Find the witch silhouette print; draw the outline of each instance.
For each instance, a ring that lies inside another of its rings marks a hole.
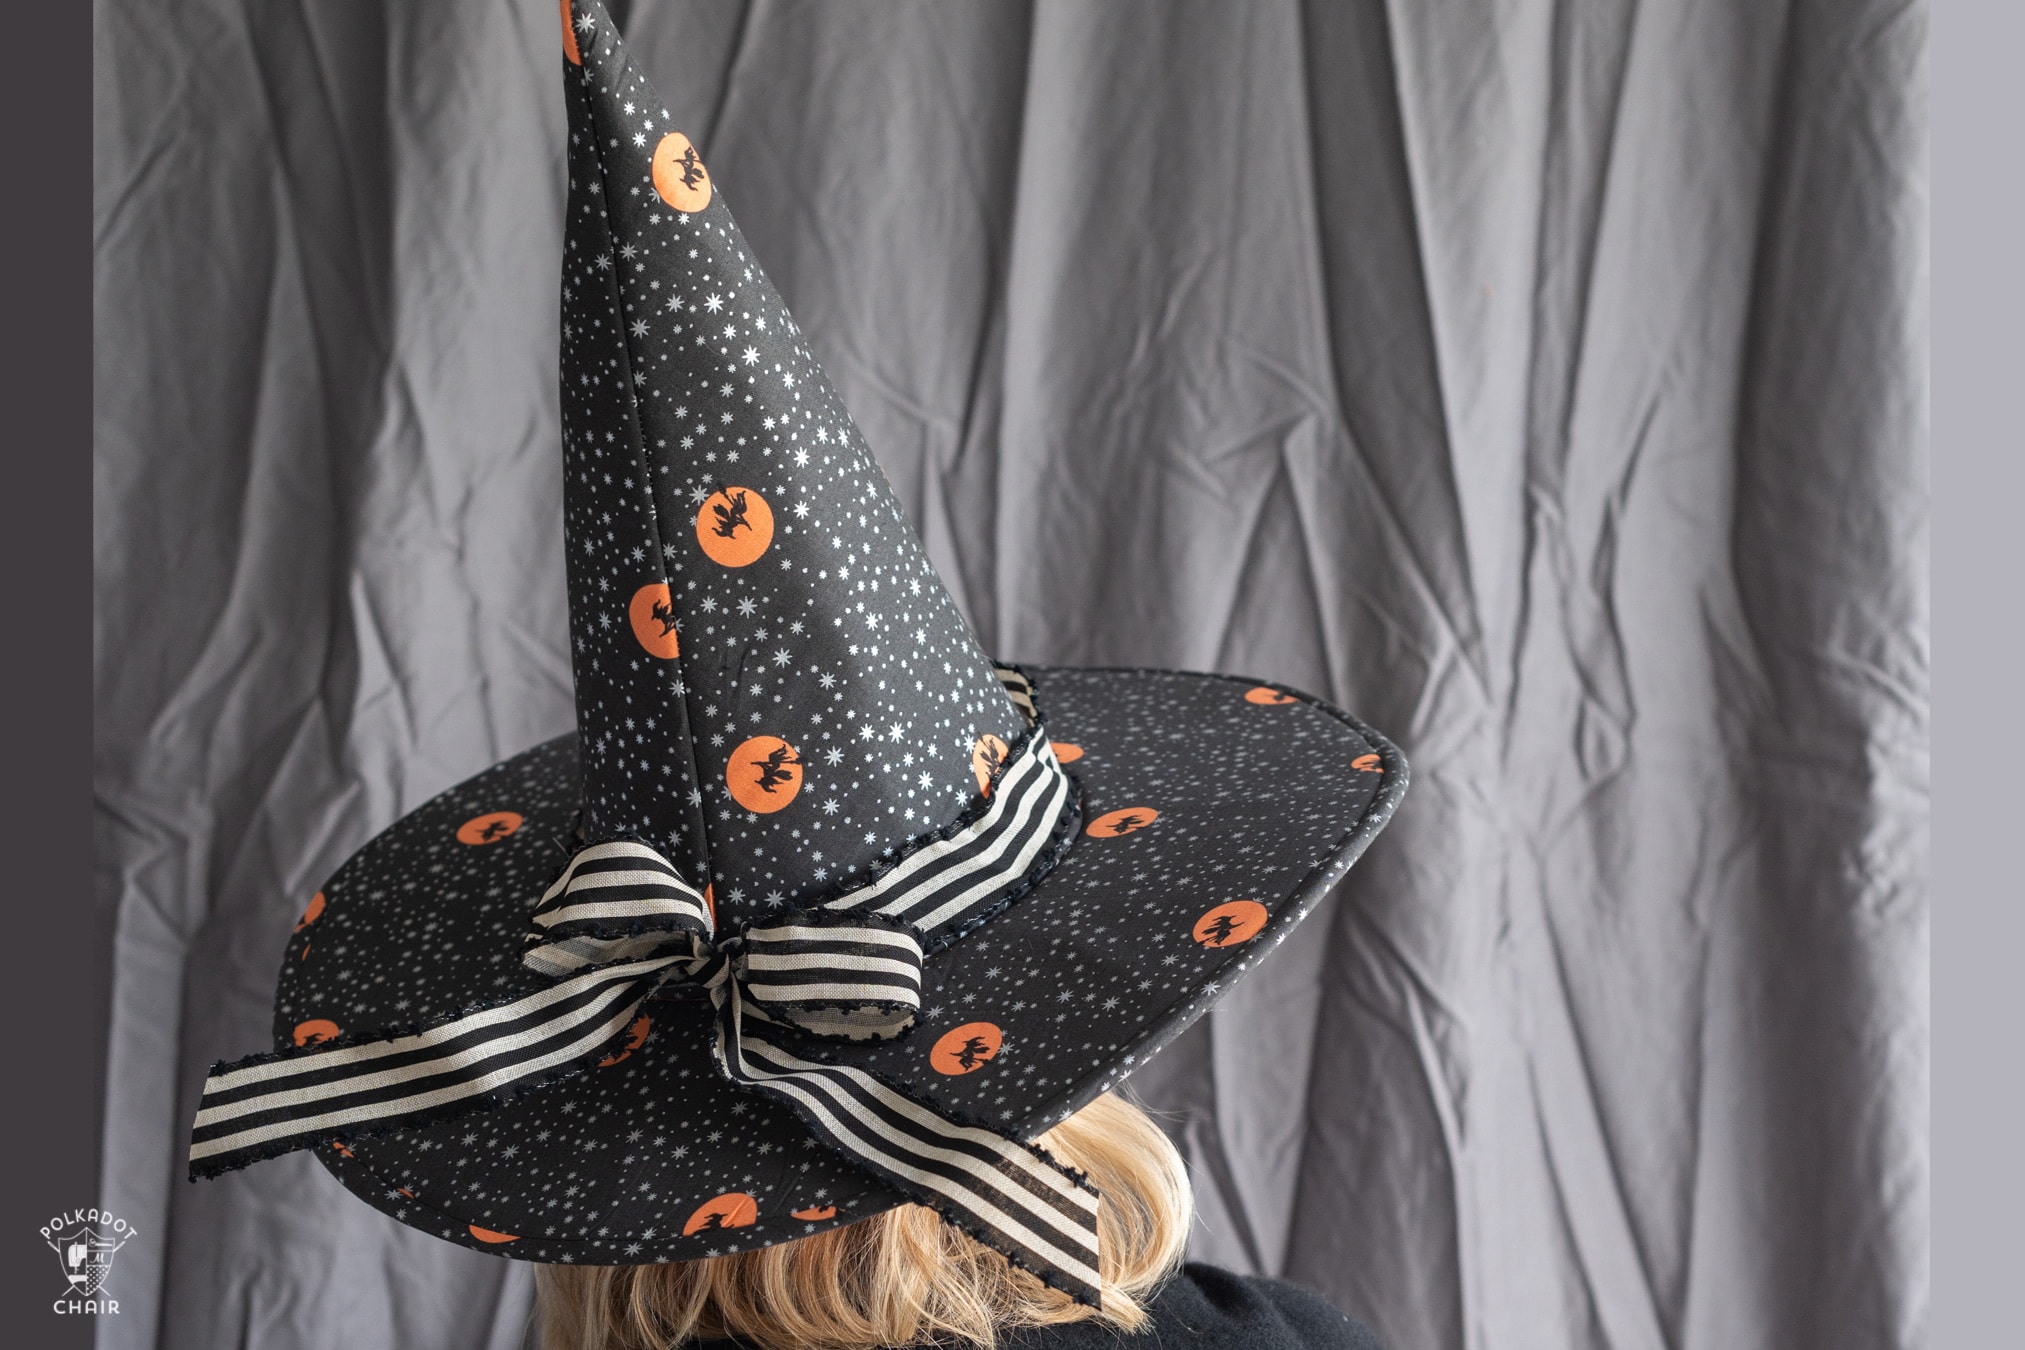
[[[724,492],[725,501],[711,505],[715,521],[711,528],[713,534],[722,539],[734,539],[738,530],[752,528],[747,516],[747,494],[743,489]]]
[[[683,1225],[684,1235],[713,1234],[724,1230],[746,1227],[757,1220],[757,1207],[753,1196],[742,1192],[729,1192],[717,1196],[697,1208]]]
[[[733,756],[727,771],[728,785],[734,802],[754,814],[767,814],[784,809],[794,800],[803,782],[803,764],[792,746],[776,737],[759,735],[744,742]]]
[[[775,537],[774,515],[764,495],[747,487],[721,487],[703,498],[696,520],[697,538],[707,558],[728,569],[748,566],[764,555]],[[738,449],[724,451],[727,462],[735,462]],[[802,508],[807,502],[796,503],[796,513],[806,520]],[[700,495],[703,488],[693,490]]]
[[[1249,941],[1261,931],[1270,919],[1268,910],[1256,901],[1245,899],[1221,903],[1207,911],[1196,920],[1192,932],[1196,941],[1207,947],[1226,947]]]
[[[797,782],[799,776],[791,771],[800,766],[800,761],[792,757],[792,749],[784,744],[774,745],[758,763],[759,771],[757,782],[762,792],[773,793],[781,784]]]
[[[995,1060],[1004,1045],[1004,1035],[999,1027],[990,1022],[974,1022],[955,1027],[940,1037],[929,1052],[930,1065],[939,1073],[950,1076],[972,1074]]]
[[[193,1180],[305,1147],[350,1192],[408,1226],[510,1259],[607,1266],[673,1262],[768,1246],[916,1203],[1075,1301],[1099,1303],[1098,1195],[1087,1178],[1029,1143],[1094,1101],[1201,1015],[1344,875],[1401,800],[1407,769],[1386,738],[1327,701],[1217,673],[1027,667],[986,655],[935,570],[865,441],[733,218],[725,192],[642,75],[601,5],[565,3],[566,217],[560,260],[561,523],[576,723],[393,820],[324,882],[313,944],[289,932],[266,1051],[211,1067],[190,1136]],[[1247,905],[1197,927],[1229,894],[1236,858]]]
[[[1238,921],[1231,914],[1220,914],[1213,919],[1207,929],[1202,932],[1199,939],[1209,946],[1221,946],[1235,936],[1238,929]]]

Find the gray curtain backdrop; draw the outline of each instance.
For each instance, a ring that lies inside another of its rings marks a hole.
[[[614,8],[850,405],[989,650],[1038,662],[1182,666],[1274,677],[1334,698],[1400,740],[1417,781],[1394,825],[1300,937],[1134,1081],[1184,1141],[1200,1191],[1199,1256],[1315,1285],[1400,1347],[1839,1350],[1923,1345],[1927,1308],[1925,8],[1886,0],[1730,0],[1702,3],[1098,3],[647,3]],[[261,1047],[284,934],[312,890],[357,844],[441,788],[568,725],[556,376],[563,121],[556,3],[99,2],[96,14],[98,888],[117,911],[102,1204],[150,1234],[121,1253],[102,1348],[520,1346],[531,1293],[528,1267],[442,1245],[370,1211],[300,1154],[197,1187],[182,1180],[184,1137],[208,1062]]]

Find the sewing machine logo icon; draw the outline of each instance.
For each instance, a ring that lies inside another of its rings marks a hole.
[[[96,1299],[110,1271],[115,1254],[133,1235],[125,1220],[114,1220],[109,1214],[93,1209],[74,1212],[41,1229],[46,1243],[57,1255],[69,1285],[66,1295],[59,1296],[58,1305],[71,1301],[71,1307],[59,1307],[59,1311],[116,1311],[116,1307]],[[77,1300],[91,1301],[79,1307]]]

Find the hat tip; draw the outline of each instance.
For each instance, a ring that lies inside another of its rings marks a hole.
[[[617,27],[598,0],[560,0],[560,17],[563,52],[566,59],[572,66],[583,67],[587,53],[595,58],[598,45],[593,41],[602,26],[610,25],[613,35],[617,36]]]
[[[668,125],[669,117],[660,95],[627,56],[616,25],[599,0],[561,0],[565,58],[579,71],[582,100],[569,100],[572,128],[587,131],[591,150],[606,170],[623,161],[625,173],[633,172],[635,159],[659,197],[685,220],[709,206],[716,192],[690,138]],[[644,158],[633,154],[644,148]]]

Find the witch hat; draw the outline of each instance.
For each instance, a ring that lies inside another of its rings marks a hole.
[[[915,1201],[1082,1301],[1096,1299],[1095,1191],[1028,1144],[1180,1033],[1307,913],[1388,819],[1407,782],[1398,751],[1351,715],[1279,685],[1174,671],[1021,668],[987,658],[966,627],[854,425],[733,221],[717,184],[634,65],[596,0],[563,3],[570,184],[561,294],[564,521],[578,727],[461,783],[393,824],[337,869],[291,932],[277,993],[271,1052],[212,1066],[191,1137],[193,1180],[306,1147],[350,1190],[401,1221],[462,1244],[538,1261],[625,1264],[687,1259],[775,1243]]]

